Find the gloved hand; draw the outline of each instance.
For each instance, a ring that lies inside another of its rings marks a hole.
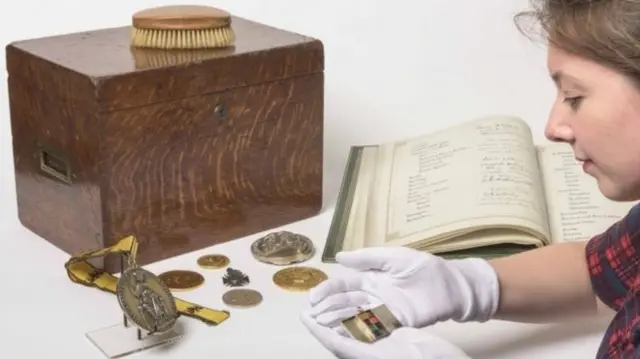
[[[497,275],[493,268],[483,259],[473,258],[446,260],[437,256],[405,247],[372,247],[349,252],[338,253],[336,259],[340,265],[354,269],[355,273],[329,279],[314,288],[310,294],[311,316],[322,325],[333,327],[339,326],[341,321],[356,314],[362,310],[384,303],[404,326],[422,327],[450,319],[460,322],[490,320],[497,310],[499,298],[499,285]]]
[[[464,352],[447,341],[415,328],[399,328],[392,332],[390,336],[373,343],[364,343],[354,339],[345,337],[332,329],[318,324],[309,314],[305,313],[300,317],[303,323],[314,337],[325,347],[337,357],[341,359],[471,359]]]

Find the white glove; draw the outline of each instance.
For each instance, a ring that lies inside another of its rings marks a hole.
[[[365,343],[342,335],[330,328],[321,325],[311,318],[309,314],[305,313],[300,318],[309,331],[320,343],[337,357],[341,359],[471,359],[464,352],[447,341],[415,328],[400,328],[393,331],[389,337],[381,339],[373,343]]]
[[[450,319],[460,322],[471,321],[482,322],[491,319],[497,310],[499,299],[499,285],[496,273],[486,260],[475,258],[448,260],[423,252],[404,247],[372,247],[349,252],[338,253],[336,259],[339,264],[356,270],[357,272],[326,280],[310,292],[311,316],[321,324],[330,327],[340,326],[341,321],[356,314],[362,310],[384,303],[404,326],[423,327]]]

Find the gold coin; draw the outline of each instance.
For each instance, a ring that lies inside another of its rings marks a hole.
[[[218,269],[223,268],[229,265],[230,261],[228,257],[224,255],[218,254],[212,254],[210,255],[205,255],[198,258],[197,262],[200,267],[210,269]]]
[[[200,274],[196,272],[187,270],[172,270],[163,273],[159,275],[159,278],[172,290],[178,291],[191,290],[196,288],[200,286],[204,283],[204,277]]]
[[[230,307],[239,308],[247,308],[256,306],[261,303],[263,298],[260,292],[250,289],[233,289],[228,291],[223,295],[222,299],[225,304]]]
[[[280,288],[292,291],[307,291],[313,288],[328,278],[326,274],[318,269],[308,267],[297,266],[291,267],[280,270],[273,275],[273,282]]]
[[[116,293],[119,304],[127,318],[140,328],[150,333],[161,333],[172,329],[178,317],[178,313],[175,301],[170,291],[160,278],[156,277],[153,273],[141,268],[133,268],[125,271],[118,280],[116,288]]]

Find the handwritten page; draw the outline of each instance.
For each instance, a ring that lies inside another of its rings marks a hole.
[[[605,230],[628,213],[635,202],[616,202],[605,197],[600,191],[596,179],[583,172],[581,165],[576,159],[570,145],[562,143],[554,143],[537,147],[538,155],[546,194],[552,243],[587,240]]]
[[[521,120],[508,117],[495,117],[470,122],[423,138],[396,144],[384,148],[390,161],[386,212],[378,214],[380,219],[386,218],[385,242],[400,240],[408,243],[413,240],[412,236],[424,236],[426,232],[435,235],[440,232],[485,225],[506,225],[526,227],[547,234],[546,211],[544,205],[543,189],[538,180],[539,176],[535,150],[529,127]]]

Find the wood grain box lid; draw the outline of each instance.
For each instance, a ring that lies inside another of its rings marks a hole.
[[[232,16],[232,27],[236,35],[235,47],[209,50],[146,50],[129,47],[130,30],[128,26],[53,36],[13,42],[6,46],[8,75],[44,70],[32,63],[34,57],[54,66],[54,71],[68,71],[68,84],[60,84],[61,76],[52,77],[52,86],[76,86],[80,89],[74,94],[81,100],[96,101],[100,112],[107,112],[230,89],[324,71],[323,43],[314,38],[268,26],[254,21]],[[47,73],[42,73],[40,78],[47,78]],[[171,86],[166,85],[170,80]]]

